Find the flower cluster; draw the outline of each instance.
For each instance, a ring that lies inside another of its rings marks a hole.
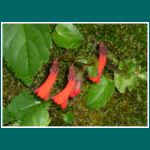
[[[81,83],[79,80],[76,80],[76,76],[75,69],[73,65],[71,65],[69,69],[68,82],[65,88],[56,95],[57,96],[52,97],[52,99],[56,104],[60,105],[62,109],[65,109],[67,106],[68,101],[69,97],[73,98],[74,97],[80,93],[80,89]],[[37,95],[38,96],[45,101],[47,101],[49,99],[51,90],[56,80],[58,72],[58,61],[56,60],[54,60],[51,67],[50,72],[47,79],[45,81],[42,85],[35,90],[34,91]]]
[[[82,78],[81,80],[82,73],[80,72],[76,74],[74,65],[73,64],[69,67],[68,80],[68,81],[65,87],[59,93],[54,96],[51,97],[52,100],[63,109],[67,108],[69,96],[71,99],[79,94],[80,94],[81,90]],[[57,59],[53,61],[52,64],[49,75],[48,76],[44,83],[43,83],[36,89],[34,91],[35,94],[45,101],[46,101],[50,98],[50,94],[55,82],[56,82],[57,77],[59,69],[59,64]],[[89,81],[90,80],[95,83],[99,83],[105,66],[106,64],[107,57],[106,55],[107,49],[103,42],[99,44],[99,52],[97,76],[95,77],[89,77]]]

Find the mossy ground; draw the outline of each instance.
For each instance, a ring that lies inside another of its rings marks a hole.
[[[147,70],[147,25],[143,24],[136,25],[136,24],[83,24],[77,25],[77,26],[84,37],[84,39],[81,47],[77,49],[73,50],[68,50],[56,47],[53,43],[53,47],[50,51],[51,58],[59,57],[61,61],[60,62],[60,70],[58,79],[52,92],[52,96],[65,86],[67,79],[68,66],[73,62],[75,58],[74,56],[90,56],[88,55],[97,56],[97,51],[96,46],[100,41],[104,41],[107,45],[109,58],[104,74],[113,80],[113,73],[117,68],[117,64],[120,60],[127,59],[135,58],[137,62],[137,65],[141,66],[142,69]],[[127,91],[125,94],[121,94],[116,90],[114,95],[104,108],[100,108],[99,110],[90,110],[86,107],[85,102],[85,96],[87,91],[90,86],[90,81],[85,80],[82,87],[82,93],[77,97],[69,101],[69,107],[65,110],[61,110],[59,107],[52,103],[49,112],[52,119],[50,126],[65,126],[62,115],[66,112],[69,111],[73,112],[75,116],[74,122],[70,125],[77,126],[147,126],[147,86],[146,82],[139,82],[138,86],[131,92]],[[11,98],[18,94],[22,91],[28,88],[22,83],[19,80],[15,79],[14,75],[10,72],[4,62],[3,73],[3,103],[4,107],[10,102]],[[37,75],[30,90],[31,90],[41,84],[47,75],[49,68],[49,64],[45,64]],[[50,25],[53,30],[54,25]]]

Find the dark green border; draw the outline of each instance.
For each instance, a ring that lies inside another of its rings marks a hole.
[[[90,2],[78,0],[74,1],[66,0],[65,2],[61,1],[31,1],[27,0],[23,2],[18,0],[12,1],[6,1],[1,2],[0,15],[0,21],[4,22],[5,21],[41,21],[41,22],[45,21],[49,22],[62,21],[84,22],[101,21],[103,22],[108,21],[150,21],[150,14],[148,0],[144,0],[140,2],[137,0],[130,0],[122,1],[118,0],[110,1],[99,1],[94,0]],[[150,140],[150,129],[0,129],[1,140],[0,141],[1,145],[1,149],[61,149],[88,149],[92,150],[96,149],[100,149],[111,150],[109,149],[121,150],[125,149],[126,150],[132,149],[141,150],[150,149],[149,138]]]

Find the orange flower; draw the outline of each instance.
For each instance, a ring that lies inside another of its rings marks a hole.
[[[41,86],[34,90],[34,93],[42,99],[46,101],[49,99],[50,93],[53,86],[56,80],[58,72],[58,61],[56,60],[54,60],[52,64],[52,66],[50,70],[50,72],[47,79],[45,81]]]
[[[107,49],[103,42],[102,41],[99,45],[99,52],[98,67],[98,73],[96,77],[89,77],[89,81],[90,80],[96,83],[99,83],[103,72],[105,66],[107,61],[107,56],[106,55]]]
[[[55,96],[52,98],[54,101],[56,103],[61,106],[62,109],[65,109],[67,106],[69,96],[74,87],[75,83],[75,70],[73,64],[72,67],[71,65],[69,69],[68,82],[65,88]]]
[[[78,80],[76,80],[75,85],[71,93],[70,94],[71,99],[72,98],[78,95],[79,93],[80,95],[81,89],[81,85],[82,81]]]

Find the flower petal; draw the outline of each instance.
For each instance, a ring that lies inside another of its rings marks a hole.
[[[48,77],[43,84],[36,89],[35,88],[34,93],[42,99],[46,101],[49,99],[50,93],[53,86],[56,80],[58,72],[58,62],[55,60],[54,60],[49,74]]]
[[[68,99],[71,92],[74,86],[75,82],[75,80],[70,80],[65,88],[55,96],[51,99],[55,100],[53,101],[59,105],[63,104],[66,100],[67,99]]]
[[[73,89],[70,94],[71,99],[72,98],[78,95],[81,91],[80,92],[81,86],[82,81],[78,80],[76,80],[75,85]]]
[[[57,104],[60,105],[62,109],[65,109],[67,106],[68,99],[70,94],[74,87],[75,83],[75,72],[74,67],[72,64],[69,69],[68,82],[65,88],[55,96],[53,98],[52,96],[52,100]]]

